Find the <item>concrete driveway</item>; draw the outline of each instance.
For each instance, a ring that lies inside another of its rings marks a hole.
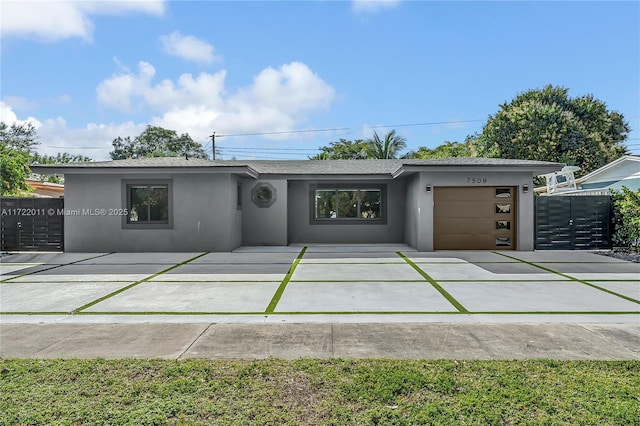
[[[108,356],[177,357],[350,356],[495,358],[544,357],[579,359],[594,357],[600,359],[640,358],[640,265],[585,252],[418,252],[404,245],[317,246],[243,247],[232,253],[25,253],[0,257],[0,356]],[[416,342],[432,342],[423,348]]]
[[[383,316],[387,320],[400,315],[401,320],[474,321],[556,321],[567,315],[574,321],[582,317],[589,321],[637,322],[640,309],[640,265],[585,252],[418,252],[404,245],[346,246],[319,245],[306,247],[243,247],[232,253],[99,253],[17,254],[1,258],[0,309],[4,322],[45,314],[48,321],[84,321],[94,319],[130,320],[144,316],[145,322],[188,315],[208,320],[202,316],[226,317],[224,322],[266,321],[288,322],[340,320],[377,321]]]

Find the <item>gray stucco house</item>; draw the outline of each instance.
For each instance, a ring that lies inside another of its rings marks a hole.
[[[72,252],[210,251],[231,251],[242,245],[286,245],[296,243],[405,243],[422,251],[445,249],[533,250],[534,234],[533,176],[561,170],[562,164],[536,161],[472,158],[459,158],[439,160],[365,160],[215,161],[179,158],[150,158],[87,163],[34,166],[34,171],[43,174],[65,174],[65,250]]]

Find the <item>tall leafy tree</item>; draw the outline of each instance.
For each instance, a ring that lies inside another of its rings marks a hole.
[[[38,144],[36,130],[34,126],[30,123],[19,124],[15,123],[9,126],[4,122],[0,122],[0,170],[1,192],[1,196],[15,196],[29,191],[26,181],[30,173],[29,165],[31,160],[31,151]]]
[[[347,159],[352,160],[367,159],[368,145],[366,141],[359,139],[354,141],[346,140],[341,138],[339,141],[330,142],[329,145],[320,148],[321,152],[315,156],[309,158],[313,160],[324,160]]]
[[[624,144],[631,129],[620,113],[608,110],[605,103],[590,95],[574,98],[569,97],[567,88],[549,85],[540,90],[531,90],[518,95],[511,102],[502,104],[498,112],[489,118],[481,133],[471,141],[479,156],[563,162],[581,167],[580,174],[586,174],[618,158],[628,152]]]
[[[446,141],[444,144],[432,149],[425,147],[420,147],[415,151],[411,151],[401,157],[403,158],[412,159],[440,159],[456,157],[470,157],[475,156],[471,146],[468,140],[464,143]]]
[[[114,149],[110,154],[111,159],[116,160],[131,158],[154,157],[169,157],[186,156],[196,158],[208,158],[201,144],[196,142],[187,134],[178,135],[176,131],[170,130],[155,126],[148,126],[143,132],[132,140],[130,137],[119,137],[113,140],[112,144]]]
[[[391,159],[398,158],[399,153],[406,148],[406,138],[397,135],[395,129],[387,133],[382,140],[375,130],[374,133],[373,138],[367,140],[367,158],[374,159]]]

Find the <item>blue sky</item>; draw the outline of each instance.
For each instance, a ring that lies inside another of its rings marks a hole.
[[[393,128],[407,139],[409,148],[435,147],[446,141],[463,141],[466,135],[481,131],[488,117],[521,92],[549,84],[567,87],[573,97],[590,93],[624,115],[633,129],[628,144],[633,153],[640,153],[640,2],[523,2],[345,1],[228,2],[220,1],[109,1],[1,1],[1,119],[6,122],[30,120],[37,125],[43,153],[67,152],[89,156],[97,160],[106,159],[116,136],[136,136],[149,124],[186,132],[204,145],[215,130],[223,158],[305,158],[333,140],[369,138],[375,130],[382,134]],[[245,136],[240,134],[279,133]],[[339,130],[306,132],[319,129]]]

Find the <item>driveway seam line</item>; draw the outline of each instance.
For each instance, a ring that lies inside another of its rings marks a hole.
[[[113,254],[116,252],[108,252],[110,253],[105,253],[95,256],[84,259],[79,260],[69,263],[56,265],[42,270],[31,272],[0,280],[0,283],[4,283],[13,280],[31,275],[47,271],[65,266],[73,265],[77,263],[89,260],[95,259]]]
[[[183,359],[184,354],[189,351],[194,344],[207,332],[214,323],[209,323],[202,332],[197,335],[196,337],[188,346],[176,359],[178,360]]]
[[[635,352],[622,345],[618,342],[611,340],[607,336],[596,333],[595,331],[588,328],[583,324],[575,323],[575,325],[592,334],[597,337],[607,341],[614,345],[618,348],[622,348],[627,352],[633,355],[636,359],[640,359],[640,353]],[[613,356],[611,357],[615,359],[617,357]]]
[[[304,246],[296,258],[293,262],[287,273],[281,282],[278,288],[274,294],[269,304],[263,313],[269,314],[273,314],[277,306],[284,291],[300,261],[304,255],[308,247]]]
[[[196,256],[174,265],[159,272],[155,273],[135,282],[117,290],[90,302],[77,308],[70,313],[76,314],[86,309],[132,288],[140,284],[148,281],[157,276],[161,275],[186,264],[190,263],[190,262],[206,255],[209,252],[205,252]]]
[[[408,264],[417,272],[427,281],[450,303],[461,313],[469,313],[469,311],[449,293],[442,287],[430,276],[419,267],[412,261],[401,252],[397,250],[396,254],[404,260]]]
[[[86,325],[82,327],[74,332],[63,337],[55,342],[50,344],[31,355],[31,357],[35,357],[40,353],[48,349],[64,340],[69,338],[79,333],[89,327],[92,324],[86,324]]]
[[[511,256],[498,252],[492,252],[505,257],[510,258],[546,271],[566,278],[574,282],[580,283],[598,290],[618,297],[637,304],[640,304],[640,300],[637,300],[633,298],[616,292],[599,286],[591,283],[585,280],[579,279],[567,274],[560,272],[554,270],[537,264],[533,262],[528,261]]]

